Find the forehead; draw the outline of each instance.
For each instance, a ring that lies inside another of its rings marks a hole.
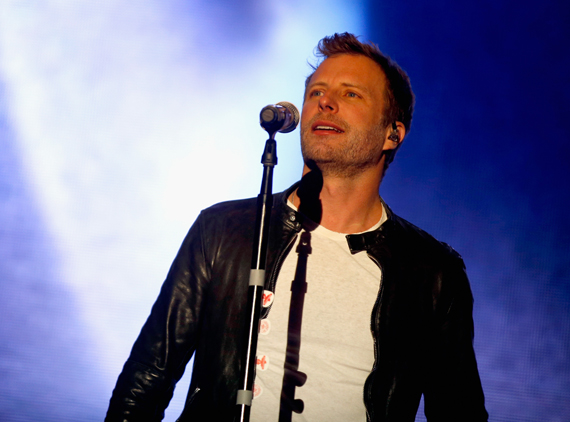
[[[340,54],[328,58],[323,61],[315,71],[311,77],[308,86],[319,84],[332,85],[336,83],[359,86],[373,93],[383,93],[386,85],[386,78],[381,66],[367,56],[352,54]]]

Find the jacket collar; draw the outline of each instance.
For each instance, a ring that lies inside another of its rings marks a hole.
[[[392,231],[396,223],[397,218],[381,196],[380,198],[386,213],[387,220],[376,230],[358,234],[350,234],[346,235],[347,240],[351,253],[355,254],[361,251],[368,250],[384,240],[387,234]],[[300,180],[286,190],[276,195],[276,199],[279,203],[285,214],[283,218],[288,225],[292,225],[298,232],[301,227],[302,215],[288,206],[287,201],[292,192],[300,185]]]

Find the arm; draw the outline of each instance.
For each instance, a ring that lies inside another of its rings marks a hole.
[[[487,421],[488,415],[484,406],[484,397],[478,372],[473,345],[474,328],[472,316],[473,298],[463,262],[459,257],[454,257],[440,274],[432,292],[435,318],[430,344],[430,352],[427,357],[426,387],[424,391],[425,405],[425,413],[428,421]]]
[[[200,319],[200,313],[209,277],[209,267],[205,260],[200,216],[188,233],[172,265],[152,310],[137,339],[117,381],[105,421],[160,421],[172,396],[175,384],[181,378],[185,367],[194,352]]]

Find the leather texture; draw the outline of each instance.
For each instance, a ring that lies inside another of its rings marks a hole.
[[[195,353],[192,379],[185,408],[178,421],[230,421],[234,419],[236,394],[241,367],[247,295],[256,207],[256,198],[217,204],[202,212],[186,236],[149,316],[117,381],[105,421],[160,421],[190,358]],[[361,235],[347,235],[352,252],[363,250],[382,268],[381,288],[371,315],[371,329],[374,337],[375,363],[362,390],[369,421],[414,421],[421,395],[425,396],[425,411],[428,421],[486,421],[488,417],[473,348],[472,295],[462,259],[453,249],[395,215],[385,206],[388,219],[378,230]],[[302,215],[286,206],[286,199],[295,186],[275,196],[272,210],[265,289],[273,290],[280,267],[301,228]]]

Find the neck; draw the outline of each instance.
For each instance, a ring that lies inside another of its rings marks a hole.
[[[351,178],[333,177],[320,174],[319,169],[311,170],[305,166],[300,187],[290,198],[300,211],[307,215],[313,220],[328,229],[340,233],[355,233],[364,231],[375,225],[380,219],[382,215],[382,206],[379,195],[379,188],[381,180],[377,172],[364,172]]]

